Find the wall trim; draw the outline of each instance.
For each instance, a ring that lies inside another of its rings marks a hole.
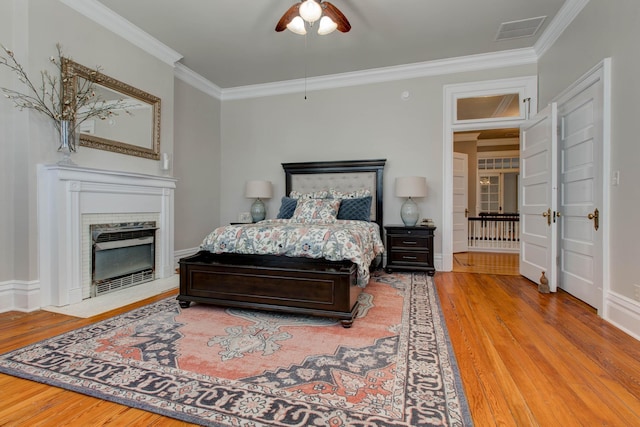
[[[221,100],[223,97],[223,89],[222,89],[199,74],[195,72],[181,63],[175,63],[174,74],[175,78],[180,80],[198,90],[216,99]]]
[[[609,291],[605,298],[605,311],[608,315],[604,319],[638,340],[640,340],[640,303],[629,298],[621,294],[615,292]]]
[[[388,67],[316,77],[306,79],[306,91],[312,91],[439,75],[536,63],[541,55],[547,51],[586,5],[589,0],[566,0],[556,15],[533,47],[480,54]],[[106,28],[164,62],[175,67],[175,77],[220,100],[234,100],[305,92],[305,79],[299,79],[262,84],[242,86],[222,89],[207,79],[182,64],[177,64],[183,55],[164,44],[96,0],[59,0],[64,4]]]
[[[40,281],[24,281],[14,280],[0,283],[0,313],[10,311],[30,312],[40,309]]]
[[[564,31],[577,16],[588,3],[590,0],[566,0],[558,12],[534,45],[534,49],[539,59],[553,44],[554,44]]]
[[[307,78],[306,83],[307,92],[400,80],[441,75],[530,64],[535,64],[538,58],[533,48],[525,48],[459,57],[359,71]],[[232,100],[261,97],[305,92],[305,78],[286,81],[222,89],[222,100]]]
[[[345,73],[323,76],[313,77],[306,79],[299,79],[262,84],[244,86],[222,89],[199,74],[180,63],[175,63],[174,76],[184,82],[221,101],[245,99],[299,93],[304,93],[306,84],[307,92],[400,80],[449,74],[522,65],[536,64],[537,57],[533,48],[526,48],[446,59]]]
[[[199,247],[193,247],[195,248],[190,248],[174,251],[174,263],[176,268],[178,268],[179,264],[178,263],[180,259],[185,257],[190,256],[195,254],[200,250]]]
[[[166,63],[172,66],[184,56],[161,42],[96,0],[60,0],[60,2],[121,37],[153,56]]]

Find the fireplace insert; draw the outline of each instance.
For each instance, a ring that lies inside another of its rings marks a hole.
[[[154,280],[155,262],[155,233],[157,228],[154,221],[147,222],[108,224],[96,224],[89,226],[92,238],[92,275],[91,296],[93,297],[120,289],[129,287]]]

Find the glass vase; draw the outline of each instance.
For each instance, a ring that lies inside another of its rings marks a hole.
[[[58,160],[58,164],[74,166],[76,165],[71,158],[72,153],[76,151],[78,135],[72,122],[68,120],[59,120],[60,141],[60,145],[57,150],[62,154],[62,159]]]

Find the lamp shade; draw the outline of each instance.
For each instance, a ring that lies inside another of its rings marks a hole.
[[[251,181],[247,181],[245,187],[245,198],[252,198],[267,199],[271,198],[273,194],[272,185],[271,181],[257,180],[253,180]]]
[[[398,197],[427,197],[427,183],[425,177],[413,176],[409,177],[400,177],[396,178],[395,185],[395,195]]]

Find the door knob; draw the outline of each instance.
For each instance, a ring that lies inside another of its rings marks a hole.
[[[554,223],[556,222],[556,218],[560,218],[561,216],[561,212],[559,211],[554,211],[553,217],[553,221]]]
[[[597,208],[596,208],[593,213],[589,213],[587,216],[588,219],[593,220],[594,229],[597,231],[599,228],[599,212]]]
[[[465,218],[468,218],[469,211],[468,208],[465,208]]]
[[[552,217],[551,213],[551,209],[549,208],[548,210],[543,212],[542,215],[543,217],[547,218],[547,222],[550,227],[551,225],[551,221]]]

